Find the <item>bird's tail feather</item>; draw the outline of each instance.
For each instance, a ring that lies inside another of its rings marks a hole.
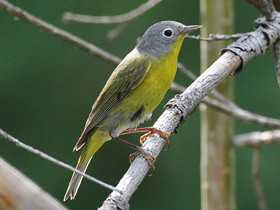
[[[104,143],[106,141],[99,139],[95,139],[97,138],[93,139],[89,139],[88,144],[84,147],[81,155],[79,159],[77,164],[76,169],[82,171],[80,172],[85,173],[86,170],[92,158],[92,157],[96,152]],[[74,172],[70,181],[66,192],[63,200],[66,201],[69,197],[71,201],[72,200],[74,199],[76,195],[83,178],[83,176]]]

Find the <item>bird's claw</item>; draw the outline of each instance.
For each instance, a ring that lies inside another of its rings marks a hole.
[[[156,162],[156,158],[153,157],[153,156],[141,149],[142,150],[136,151],[138,152],[133,153],[129,156],[129,160],[131,164],[132,162],[136,157],[141,155],[147,162],[152,172],[154,173],[155,169],[154,163]]]

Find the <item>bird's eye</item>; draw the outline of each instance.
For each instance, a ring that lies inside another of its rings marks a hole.
[[[171,29],[165,29],[163,32],[164,36],[169,37],[171,37],[173,33]]]

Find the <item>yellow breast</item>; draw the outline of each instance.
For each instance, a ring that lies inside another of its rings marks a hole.
[[[135,107],[139,107],[139,100],[144,106],[147,114],[152,112],[159,104],[161,102],[167,91],[170,87],[174,79],[177,70],[177,66],[178,54],[182,44],[183,39],[176,42],[172,51],[172,52],[167,55],[159,60],[154,59],[154,60],[146,76],[140,85],[131,93],[127,99],[136,103],[133,103]]]

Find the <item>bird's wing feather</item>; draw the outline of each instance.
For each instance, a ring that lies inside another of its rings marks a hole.
[[[143,56],[132,59],[126,62],[122,62],[115,70],[110,77],[107,82],[93,106],[90,114],[88,118],[86,123],[85,128],[74,149],[74,150],[78,150],[86,141],[90,132],[100,121],[106,117],[110,110],[117,106],[141,83],[149,69],[151,65],[151,60],[147,57]]]

